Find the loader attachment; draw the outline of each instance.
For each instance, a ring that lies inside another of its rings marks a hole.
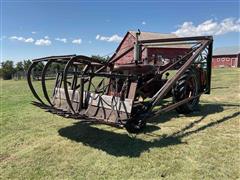
[[[200,95],[204,93],[209,94],[211,81],[211,66],[212,46],[213,40],[211,36],[195,37],[177,38],[146,40],[137,40],[134,46],[129,48],[120,54],[112,56],[109,61],[103,62],[97,59],[79,55],[52,56],[33,60],[33,62],[28,71],[27,78],[30,89],[37,100],[34,104],[50,112],[64,116],[78,119],[104,123],[120,127],[125,127],[130,132],[139,132],[145,125],[149,118],[164,112],[174,109],[182,109],[186,111],[191,111],[197,105]],[[141,58],[143,49],[154,45],[159,47],[164,46],[175,46],[181,44],[185,44],[189,47],[183,55],[167,65],[162,63],[154,64]],[[131,64],[118,65],[114,63],[131,51],[134,51],[134,58]],[[37,80],[40,80],[41,84],[40,94],[36,89]],[[168,78],[169,73],[173,73],[172,78]],[[42,69],[38,68],[39,64],[43,65]]]

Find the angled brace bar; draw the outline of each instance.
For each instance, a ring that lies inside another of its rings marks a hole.
[[[96,69],[95,73],[99,73],[100,72],[110,64],[114,63],[115,62],[128,53],[134,49],[134,47],[131,47],[129,48],[125,51],[116,57],[112,56],[115,58],[112,58],[104,65],[97,70]]]
[[[198,56],[202,51],[205,48],[210,44],[210,42],[209,40],[206,40],[202,41],[202,44],[195,52],[186,62],[171,79],[167,81],[163,87],[155,94],[151,101],[151,105],[150,109],[151,109],[161,101],[159,100],[163,100],[162,99],[169,91],[176,82],[185,71],[189,68],[192,63]]]

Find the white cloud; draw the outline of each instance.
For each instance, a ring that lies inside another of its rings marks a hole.
[[[80,39],[74,39],[72,42],[72,43],[77,44],[81,44],[82,43],[82,39],[78,38]]]
[[[142,25],[146,25],[146,22],[144,21],[143,20]]]
[[[67,39],[65,38],[55,38],[56,41],[59,41],[65,43],[67,42]]]
[[[36,34],[36,32],[34,31],[30,32],[33,34]]]
[[[100,37],[100,36],[99,33],[96,37],[97,41]]]
[[[44,36],[44,39],[49,39],[49,36]]]
[[[102,36],[98,34],[96,37],[97,40],[105,41],[110,42],[121,42],[123,38],[124,37],[119,36],[116,34],[113,35],[108,37],[106,36]]]
[[[34,41],[34,39],[32,38],[27,38],[15,36],[12,36],[8,38],[11,40],[15,40],[27,43],[33,43]]]
[[[185,22],[181,25],[179,27],[175,32],[172,32],[178,36],[192,36],[211,35],[220,35],[225,34],[231,32],[240,32],[240,19],[237,20],[233,18],[227,18],[223,20],[219,22],[218,22],[215,20],[211,19],[204,22],[200,24],[195,26],[193,23],[194,22]]]
[[[50,46],[51,45],[51,41],[48,39],[38,39],[37,41],[36,39],[35,45],[42,46]]]
[[[22,37],[13,36],[9,37],[10,40],[14,40],[23,41],[25,39]]]
[[[33,43],[34,41],[34,39],[32,38],[29,38],[25,39],[25,42],[29,43]]]

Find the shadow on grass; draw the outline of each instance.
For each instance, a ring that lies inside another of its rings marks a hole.
[[[151,148],[156,147],[160,148],[163,147],[171,146],[185,143],[181,139],[192,134],[197,133],[208,128],[229,120],[239,115],[239,111],[215,121],[211,122],[196,129],[192,130],[190,129],[205,119],[208,114],[212,114],[220,112],[224,110],[223,106],[231,106],[235,107],[237,105],[221,104],[205,104],[201,106],[202,112],[198,112],[192,115],[200,116],[200,119],[190,123],[185,127],[171,134],[159,136],[157,140],[151,141],[143,141],[145,140],[130,137],[127,133],[123,134],[116,133],[113,131],[109,131],[92,127],[91,123],[83,122],[78,122],[71,126],[60,129],[59,132],[60,135],[67,138],[91,147],[104,151],[109,154],[119,157],[119,156],[138,157],[140,156],[142,152],[147,151]],[[162,123],[163,122],[177,116],[176,113],[170,112],[168,114],[158,117],[160,118],[158,122]],[[153,125],[150,126],[148,125],[145,131],[149,133],[158,129],[158,127]],[[156,121],[156,119],[153,120]]]

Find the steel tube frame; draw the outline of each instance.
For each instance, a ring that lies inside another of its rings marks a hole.
[[[126,75],[106,73],[102,73],[101,71],[108,67],[112,68],[112,64],[128,53],[133,50],[135,47],[130,47],[118,56],[112,56],[109,61],[105,62],[100,62],[99,60],[85,56],[70,55],[60,56],[53,56],[35,59],[29,68],[27,74],[27,78],[28,84],[34,96],[38,101],[47,106],[44,102],[39,96],[33,86],[31,79],[31,73],[34,68],[38,63],[43,62],[47,62],[44,67],[41,74],[42,86],[42,90],[45,98],[52,108],[54,108],[52,103],[48,95],[46,85],[46,75],[48,67],[54,62],[59,63],[65,63],[65,67],[63,71],[62,79],[64,92],[68,106],[72,114],[77,115],[83,105],[81,101],[79,108],[77,113],[73,107],[72,102],[70,98],[68,90],[67,77],[69,73],[73,73],[75,77],[76,76],[83,76],[85,75],[90,77],[90,79],[95,76],[110,77],[114,77],[126,79],[137,79],[137,76],[133,75]],[[147,114],[152,111],[155,106],[167,95],[174,85],[187,69],[192,65],[199,55],[204,49],[208,48],[207,61],[207,86],[204,92],[202,92],[197,95],[193,97],[186,98],[176,103],[171,104],[154,113],[156,114],[154,115],[171,110],[198,97],[203,93],[209,94],[211,85],[211,61],[213,44],[213,40],[211,36],[202,36],[200,37],[171,38],[165,39],[144,40],[140,40],[136,43],[139,47],[134,49],[136,50],[142,49],[140,47],[153,43],[172,43],[177,42],[180,44],[185,42],[195,44],[199,44],[199,46],[191,50],[180,59],[156,74],[156,75],[160,76],[176,65],[178,63],[186,59],[186,61],[180,68],[174,76],[166,82],[156,94],[152,97],[150,101],[145,107],[147,108],[143,111],[143,115],[146,114],[146,118],[148,118]],[[86,68],[83,73],[79,73],[76,69],[74,72],[70,72],[69,69],[75,63],[79,63],[76,66],[80,64],[84,64]],[[91,62],[95,62],[102,66],[95,71],[87,72],[89,67],[92,68]],[[83,96],[83,86],[87,82],[85,79],[81,78],[80,88],[81,94]],[[146,86],[150,81],[155,79],[155,77],[148,81],[142,86]],[[82,97],[79,98],[83,101],[83,97]],[[142,87],[138,88],[141,89]]]
[[[170,38],[161,39],[145,40],[139,40],[139,43],[144,45],[146,43],[157,43],[172,42],[187,41],[202,41],[204,40],[211,41],[213,40],[212,36],[197,36],[195,37],[186,37]]]

